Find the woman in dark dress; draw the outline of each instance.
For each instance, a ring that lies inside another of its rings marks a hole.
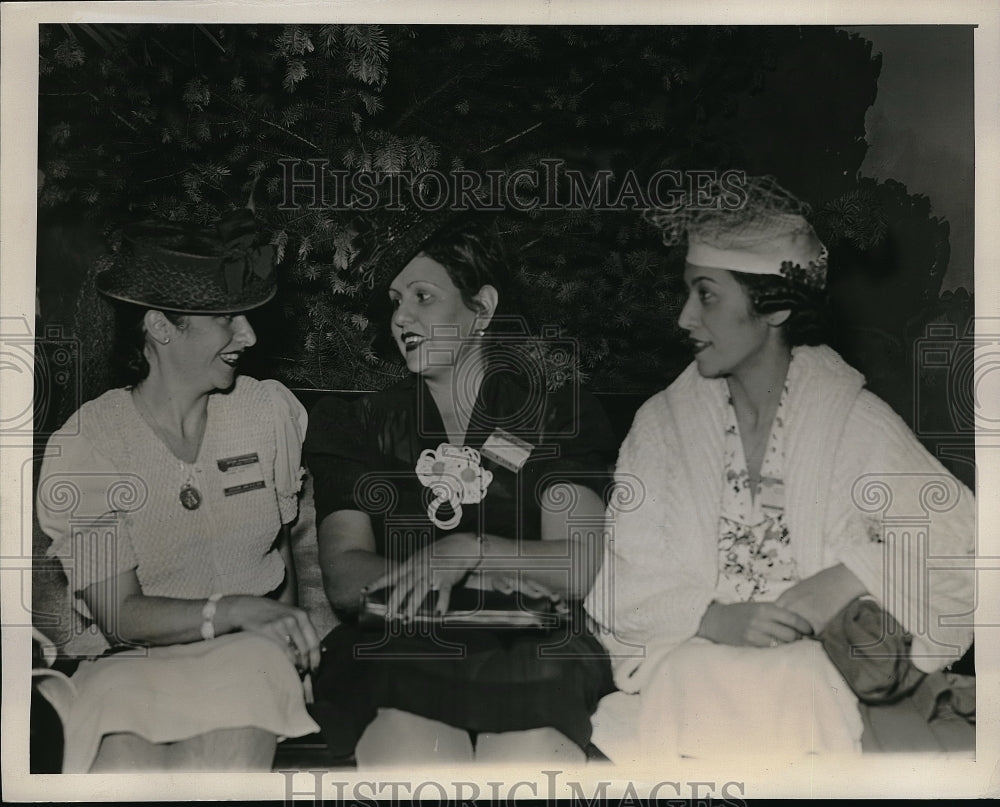
[[[332,398],[318,404],[312,415],[304,449],[314,479],[320,560],[327,596],[342,622],[325,640],[326,655],[315,685],[314,714],[334,750],[349,751],[355,741],[358,766],[406,763],[583,761],[596,700],[611,687],[607,655],[585,627],[580,601],[593,581],[602,548],[604,492],[617,446],[605,416],[594,398],[569,384],[552,394],[531,367],[530,352],[497,335],[503,266],[495,242],[476,223],[423,221],[400,235],[378,262],[376,282],[392,305],[391,336],[412,374],[396,386],[348,404]],[[518,596],[550,596],[567,615],[559,628],[547,631],[489,627],[442,628],[414,618],[423,603],[440,611],[472,576],[483,586]],[[385,589],[386,619],[374,633],[357,625],[362,593]]]

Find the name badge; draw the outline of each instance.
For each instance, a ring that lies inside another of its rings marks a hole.
[[[467,450],[465,446],[457,446],[446,443],[442,443],[438,449],[439,456],[446,458],[464,460],[468,460]]]
[[[503,467],[513,472],[519,471],[532,453],[533,446],[529,443],[515,435],[497,428],[484,443],[481,449],[481,455]]]
[[[260,464],[258,454],[255,452],[217,460],[217,466],[224,475],[224,495],[231,496],[263,488],[266,486],[264,481],[263,470]]]

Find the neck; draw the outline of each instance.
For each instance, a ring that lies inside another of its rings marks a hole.
[[[729,377],[727,381],[737,413],[744,415],[751,424],[756,424],[762,419],[772,418],[778,406],[791,359],[791,351],[782,345],[772,350],[766,351],[759,355],[750,366],[741,369]]]
[[[159,427],[182,438],[186,438],[198,435],[204,423],[204,417],[207,410],[208,393],[192,391],[184,385],[171,382],[160,372],[151,365],[149,376],[134,387],[134,393],[139,396],[149,412],[153,414]]]
[[[468,427],[469,420],[485,375],[484,363],[480,346],[467,346],[454,367],[433,376],[424,376],[424,381],[439,411],[450,438],[459,440],[463,438]]]

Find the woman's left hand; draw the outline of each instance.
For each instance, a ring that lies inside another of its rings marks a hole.
[[[448,535],[416,553],[389,572],[366,586],[366,590],[377,590],[387,587],[392,587],[387,602],[386,618],[412,618],[420,608],[429,591],[435,590],[439,592],[436,608],[436,613],[445,613],[448,608],[451,588],[464,578],[470,570],[478,567],[482,557],[479,539],[475,534],[462,532]]]
[[[811,623],[815,636],[820,633],[832,617],[851,601],[868,592],[860,581],[844,564],[837,564],[800,581],[784,592],[777,599],[774,603],[798,614]]]

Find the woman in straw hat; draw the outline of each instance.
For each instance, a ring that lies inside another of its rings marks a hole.
[[[748,180],[741,188],[717,188],[714,197],[650,214],[669,246],[687,239],[685,281],[689,294],[678,323],[688,334],[696,359],[676,381],[641,407],[620,452],[615,476],[636,495],[608,509],[611,542],[586,607],[601,625],[619,690],[603,700],[595,717],[595,744],[616,761],[652,753],[659,759],[746,754],[776,755],[859,750],[863,726],[857,698],[838,671],[858,662],[843,658],[835,668],[825,638],[859,597],[870,597],[888,625],[912,633],[911,662],[917,674],[938,669],[961,656],[972,640],[974,501],[971,493],[930,456],[896,414],[864,388],[864,378],[822,342],[821,317],[828,253],[805,218],[806,208],[769,178]],[[900,515],[930,516],[929,544],[899,536],[882,518],[892,500]],[[958,559],[948,568],[928,572],[927,557]]]
[[[607,657],[596,638],[583,627],[580,603],[599,560],[604,490],[615,445],[608,422],[595,399],[570,384],[550,394],[536,364],[502,335],[501,300],[510,293],[496,239],[485,226],[458,216],[397,214],[388,232],[378,232],[381,250],[372,260],[375,290],[392,307],[386,326],[411,375],[394,387],[344,406],[332,399],[313,410],[305,450],[315,484],[320,560],[328,598],[343,621],[324,641],[324,665],[314,683],[315,703],[311,709],[336,753],[356,752],[358,767],[480,761],[541,764],[582,762],[590,736],[590,714],[611,683]],[[519,612],[507,624],[453,627],[432,622],[468,591],[471,584],[506,594],[555,601],[556,627],[514,629]],[[379,599],[383,613],[368,630],[358,613],[365,592]]]
[[[256,245],[253,217],[247,210],[226,216],[214,231],[168,223],[141,224],[126,230],[126,253],[97,279],[99,290],[116,304],[123,361],[132,373],[132,383],[88,402],[51,438],[41,473],[37,503],[39,521],[65,571],[77,611],[100,628],[106,650],[98,659],[82,661],[72,679],[78,695],[65,716],[64,772],[188,769],[270,769],[277,736],[299,736],[319,729],[306,712],[300,674],[319,665],[319,641],[307,615],[297,607],[287,525],[296,517],[301,439],[306,427],[304,410],[284,386],[238,375],[239,358],[257,339],[245,313],[269,301],[275,293],[272,247]]]

